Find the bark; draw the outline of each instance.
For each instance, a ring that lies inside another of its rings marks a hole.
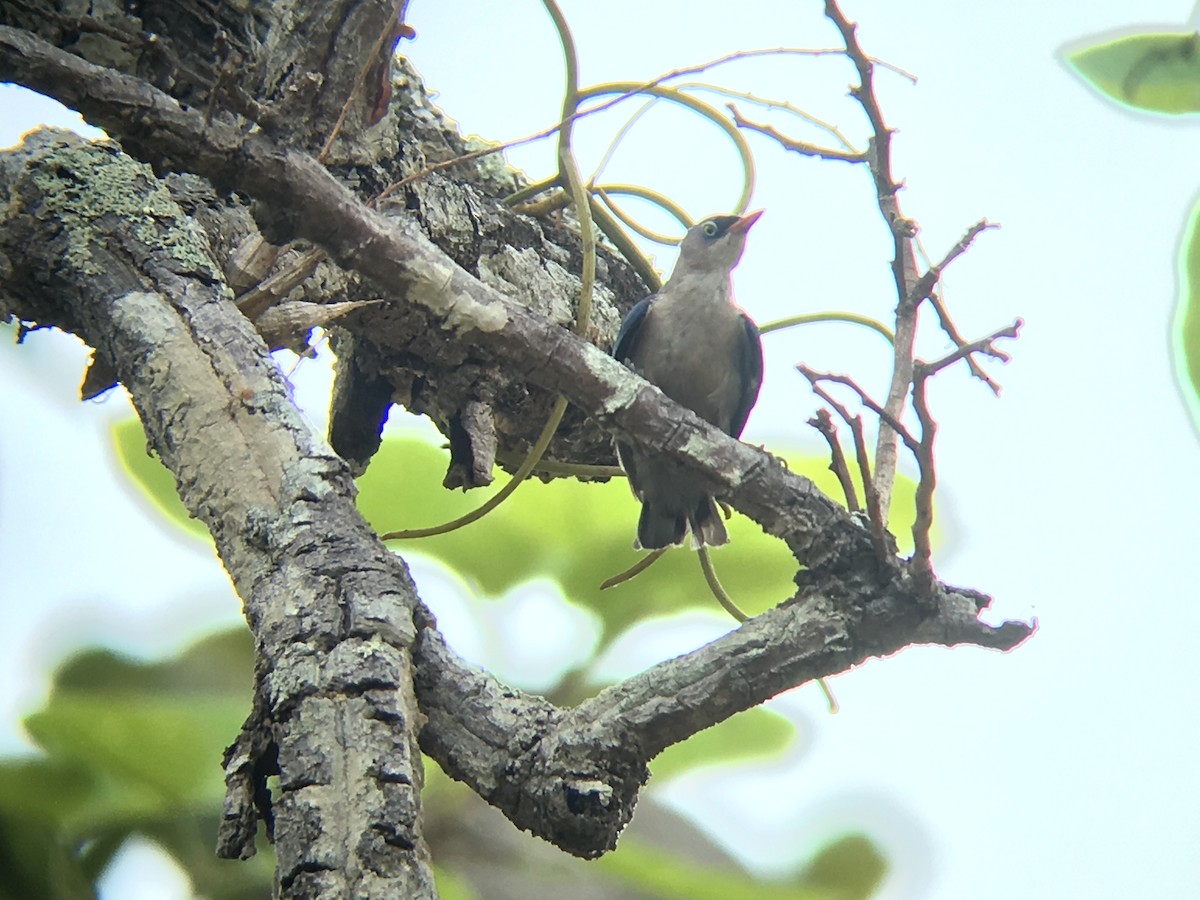
[[[60,133],[41,136],[0,159],[0,180],[12,200],[0,213],[0,312],[81,335],[133,396],[151,445],[176,476],[182,499],[209,527],[242,599],[258,648],[256,703],[226,760],[228,791],[221,853],[247,855],[260,816],[273,828],[279,851],[278,887],[283,896],[434,896],[420,813],[420,748],[518,824],[580,857],[610,850],[631,814],[650,759],[663,748],[790,687],[919,642],[1011,648],[1031,632],[1024,622],[991,627],[977,619],[989,598],[971,590],[915,584],[899,560],[880,562],[864,524],[769,456],[713,429],[566,329],[578,293],[579,241],[566,218],[551,226],[510,212],[500,200],[514,179],[493,164],[460,167],[406,186],[402,203],[378,210],[362,202],[386,183],[466,148],[431,108],[412,72],[400,71],[388,117],[372,126],[373,88],[359,81],[376,38],[392,29],[392,4],[181,4],[190,14],[154,16],[159,5],[143,2],[140,21],[96,3],[90,16],[33,15],[23,3],[0,3],[0,76],[52,95],[104,127],[121,145],[91,145]],[[789,546],[801,568],[795,597],[705,648],[656,667],[570,710],[508,689],[447,650],[399,558],[388,552],[356,513],[349,467],[306,427],[255,329],[233,302],[247,247],[262,237],[285,251],[266,255],[275,272],[313,246],[329,257],[288,298],[324,302],[383,299],[342,319],[332,440],[356,466],[368,459],[390,401],[430,414],[457,442],[452,477],[467,485],[489,478],[490,455],[528,445],[556,392],[567,396],[573,411],[551,453],[578,463],[611,460],[611,434],[674,460]],[[599,313],[591,338],[607,346],[623,308],[644,290],[630,266],[606,250],[599,271]],[[353,98],[342,137],[322,165],[314,159],[347,97]],[[253,73],[234,89],[225,73],[235,57]],[[264,779],[277,771],[280,795],[270,804]]]

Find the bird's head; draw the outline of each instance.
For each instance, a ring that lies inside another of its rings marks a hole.
[[[676,267],[683,266],[690,272],[728,272],[736,266],[742,255],[748,230],[762,216],[763,210],[758,210],[743,216],[729,215],[709,216],[695,225],[687,232],[680,245],[680,256]]]

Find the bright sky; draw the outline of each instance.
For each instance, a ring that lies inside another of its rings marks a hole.
[[[1008,656],[974,649],[911,649],[833,680],[843,711],[831,718],[811,687],[776,702],[812,734],[808,754],[716,783],[702,774],[665,791],[756,870],[769,872],[842,830],[866,830],[893,858],[888,898],[1192,897],[1200,880],[1200,788],[1193,777],[1200,614],[1186,567],[1194,556],[1200,445],[1174,384],[1168,340],[1180,230],[1198,194],[1200,134],[1195,125],[1118,111],[1078,83],[1059,60],[1064,44],[1137,26],[1184,27],[1193,12],[1187,0],[1082,4],[847,2],[867,51],[920,76],[918,85],[880,73],[882,103],[896,135],[896,174],[908,184],[900,200],[938,257],[979,217],[999,222],[949,273],[945,292],[963,334],[979,336],[1022,316],[1027,323],[1010,365],[992,369],[1005,388],[999,401],[957,369],[940,377],[932,398],[939,421],[940,510],[949,541],[935,561],[941,578],[995,595],[995,618],[1038,616],[1040,632]],[[106,424],[128,413],[123,399],[81,406],[74,401],[85,355],[70,340],[36,337],[0,353],[0,538],[9,622],[0,637],[0,750],[22,747],[17,718],[41,702],[45,674],[81,641],[105,643],[148,655],[173,651],[213,625],[239,621],[236,601],[212,553],[168,531],[120,488],[106,443]],[[886,236],[865,173],[842,164],[801,159],[755,141],[761,170],[754,205],[767,207],[737,275],[738,299],[760,321],[796,312],[843,307],[886,318],[891,305]],[[419,38],[404,48],[463,129],[495,140],[518,137],[552,124],[561,103],[561,63],[554,34],[539,5],[414,2],[409,16]],[[749,47],[835,45],[818,3],[612,2],[564,2],[578,42],[584,81],[635,80]],[[697,216],[728,209],[739,193],[733,155],[715,131],[655,111],[612,162],[607,176],[655,186]],[[876,336],[822,325],[767,338],[767,382],[746,438],[769,443],[807,443],[812,400],[793,364],[857,373],[866,384],[882,385],[884,352]],[[708,77],[795,105],[835,123],[861,144],[862,118],[843,96],[854,75],[842,60],[790,58],[738,63]],[[627,670],[695,646],[725,626],[714,615],[631,645]],[[442,577],[416,569],[452,638],[487,662],[488,650]],[[0,147],[51,114],[5,93]],[[618,120],[582,124],[577,142],[585,167],[600,160]],[[509,154],[535,178],[551,170],[553,147],[546,143]],[[320,373],[300,370],[301,393],[315,422],[323,420]],[[930,329],[923,353],[938,356],[945,342]]]

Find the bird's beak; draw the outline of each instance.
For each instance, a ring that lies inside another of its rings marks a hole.
[[[765,210],[760,209],[739,218],[729,229],[730,232],[745,234],[763,214]]]

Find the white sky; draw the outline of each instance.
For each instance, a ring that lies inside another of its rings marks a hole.
[[[1198,194],[1200,134],[1195,125],[1120,112],[1080,85],[1058,59],[1065,43],[1138,25],[1182,28],[1192,13],[1190,2],[1055,4],[863,3],[848,4],[868,51],[919,75],[918,86],[881,74],[882,104],[896,135],[896,174],[908,183],[900,199],[935,257],[981,216],[1003,225],[952,266],[946,294],[964,335],[979,336],[1022,315],[1027,324],[1008,367],[993,368],[1005,391],[999,401],[958,370],[942,375],[932,397],[939,420],[940,502],[950,541],[936,562],[942,578],[994,594],[996,618],[1038,616],[1040,633],[1015,653],[913,649],[833,680],[843,712],[831,718],[811,687],[778,702],[813,733],[808,755],[720,782],[701,776],[668,786],[669,801],[695,814],[751,866],[765,872],[841,830],[866,829],[894,858],[885,896],[895,898],[1192,897],[1200,880],[1200,790],[1194,777],[1200,618],[1187,561],[1194,555],[1199,446],[1171,374],[1168,327],[1175,299],[1179,229]],[[108,459],[105,425],[128,412],[123,400],[80,406],[75,400],[84,352],[42,335],[0,358],[0,552],[6,560],[6,626],[0,646],[0,750],[21,747],[16,718],[41,702],[45,674],[78,642],[97,641],[145,654],[169,652],[216,624],[238,622],[237,602],[211,553],[168,531],[123,492]],[[754,206],[766,206],[737,277],[739,300],[760,321],[795,312],[841,307],[886,316],[891,306],[886,238],[864,171],[797,158],[756,141],[761,170]],[[561,103],[561,61],[541,4],[415,3],[409,16],[419,38],[405,48],[463,129],[494,139],[516,138],[552,123]],[[584,81],[639,80],[739,48],[834,45],[818,3],[564,2],[578,42]],[[879,338],[826,326],[767,337],[768,374],[747,439],[792,444],[812,440],[804,424],[813,404],[794,363],[857,373],[878,386],[884,370]],[[738,195],[732,155],[713,131],[654,113],[608,174],[663,189],[697,216],[726,209]],[[836,123],[854,140],[864,133],[858,110],[842,98],[853,72],[837,59],[742,63],[709,76],[801,107]],[[442,577],[427,571],[422,582],[452,636],[488,656]],[[639,664],[694,646],[722,626],[714,616],[636,650]],[[1,146],[49,113],[3,92]],[[619,121],[581,125],[577,149],[594,165]],[[536,178],[550,171],[553,149],[546,143],[509,155]],[[930,328],[923,352],[937,356],[945,342]],[[322,420],[323,399],[311,399],[310,416]]]

